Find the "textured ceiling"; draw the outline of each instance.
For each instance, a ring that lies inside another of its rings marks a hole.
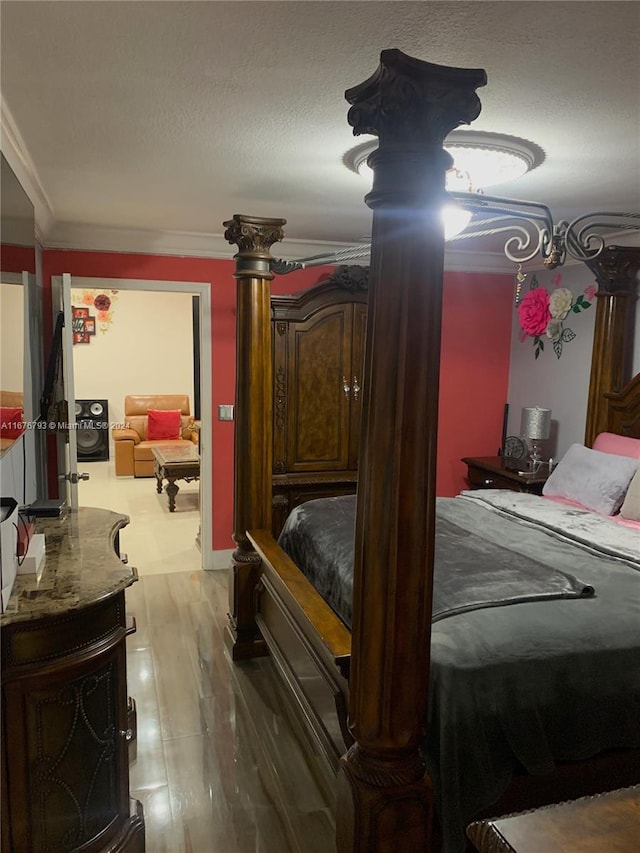
[[[489,85],[478,91],[484,108],[473,129],[510,134],[532,140],[545,151],[545,163],[524,178],[499,188],[500,194],[546,202],[558,220],[594,210],[640,210],[640,4],[635,2],[233,2],[5,2],[1,4],[1,93],[58,223],[220,234],[223,220],[235,213],[285,217],[288,237],[331,242],[360,240],[370,232],[370,213],[364,205],[362,179],[342,166],[343,154],[358,142],[347,123],[344,90],[363,81],[376,69],[381,49],[393,47],[438,64],[486,68]]]

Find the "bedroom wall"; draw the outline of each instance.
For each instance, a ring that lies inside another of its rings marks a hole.
[[[570,313],[563,323],[575,333],[575,338],[563,346],[561,356],[557,358],[549,340],[545,341],[545,347],[536,360],[532,337],[521,340],[519,326],[515,309],[511,343],[509,393],[510,412],[508,434],[519,435],[521,410],[524,406],[540,406],[552,409],[552,435],[547,444],[546,455],[560,459],[572,443],[584,441],[584,433],[594,327],[596,309],[594,300],[589,308],[577,314]],[[591,286],[595,286],[595,277],[583,262],[564,266],[560,271],[544,271],[536,273],[540,286],[551,292],[557,286],[569,288],[575,298]],[[640,369],[640,334],[636,333],[633,362],[635,374]],[[636,331],[640,326],[640,304],[636,304]],[[532,273],[529,273],[523,289],[523,294],[528,291]]]
[[[465,468],[459,460],[464,455],[494,455],[500,443],[503,407],[507,395],[511,307],[511,277],[446,273],[443,308],[443,352],[440,395],[438,494],[451,496],[465,487]],[[44,255],[44,277],[47,284],[45,316],[51,316],[50,277],[68,272],[75,276],[208,282],[212,289],[212,401],[214,414],[219,404],[233,402],[235,393],[235,323],[236,283],[233,277],[233,260],[96,252],[45,250]],[[213,549],[233,548],[233,422],[219,422],[215,416],[212,421],[213,441],[212,479],[213,499]],[[330,271],[326,268],[313,268],[273,279],[273,293],[292,293],[310,286]]]
[[[466,466],[460,461],[463,456],[496,456],[501,443],[504,409],[508,391],[510,336],[512,317],[512,280],[510,276],[487,274],[474,274],[446,272],[444,279],[438,446],[437,495],[452,496],[466,488]]]

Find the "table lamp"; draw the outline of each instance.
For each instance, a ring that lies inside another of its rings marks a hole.
[[[531,448],[530,454],[532,463],[532,468],[534,472],[539,469],[541,462],[541,449],[540,442],[549,438],[550,434],[551,418],[551,410],[546,408],[537,407],[523,407],[521,418],[521,433],[522,437],[527,439]]]

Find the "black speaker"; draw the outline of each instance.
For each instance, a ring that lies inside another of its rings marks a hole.
[[[95,461],[107,461],[109,457],[109,429],[108,400],[87,399],[89,400],[75,400],[77,452],[77,459],[82,462]]]

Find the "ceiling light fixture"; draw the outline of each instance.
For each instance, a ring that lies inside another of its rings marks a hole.
[[[445,239],[460,241],[501,235],[505,236],[504,255],[515,264],[523,264],[539,257],[547,269],[554,269],[563,265],[568,257],[588,263],[593,262],[603,251],[613,237],[640,233],[640,213],[597,211],[579,216],[571,221],[563,220],[555,222],[548,206],[544,203],[484,194],[483,188],[513,180],[540,165],[544,159],[544,152],[535,144],[521,139],[480,132],[454,131],[445,140],[444,146],[455,159],[455,169],[448,175],[447,186],[456,214],[477,214],[470,225],[452,237],[450,228],[445,230]],[[276,259],[270,260],[270,270],[280,275],[317,265],[340,264],[369,258],[370,243],[361,242],[338,250],[291,261]],[[359,174],[370,153],[377,147],[377,140],[371,140],[347,152],[342,161],[351,170]]]
[[[444,147],[453,158],[455,164],[446,172],[446,188],[449,193],[481,193],[484,188],[515,180],[538,166],[544,159],[544,152],[533,143],[519,138],[486,132],[466,131],[453,131],[445,140]],[[351,171],[364,176],[372,183],[373,173],[367,163],[368,157],[378,146],[377,138],[350,149],[342,160]],[[442,212],[446,240],[450,240],[467,227],[473,215],[472,211],[454,203],[445,206]]]

